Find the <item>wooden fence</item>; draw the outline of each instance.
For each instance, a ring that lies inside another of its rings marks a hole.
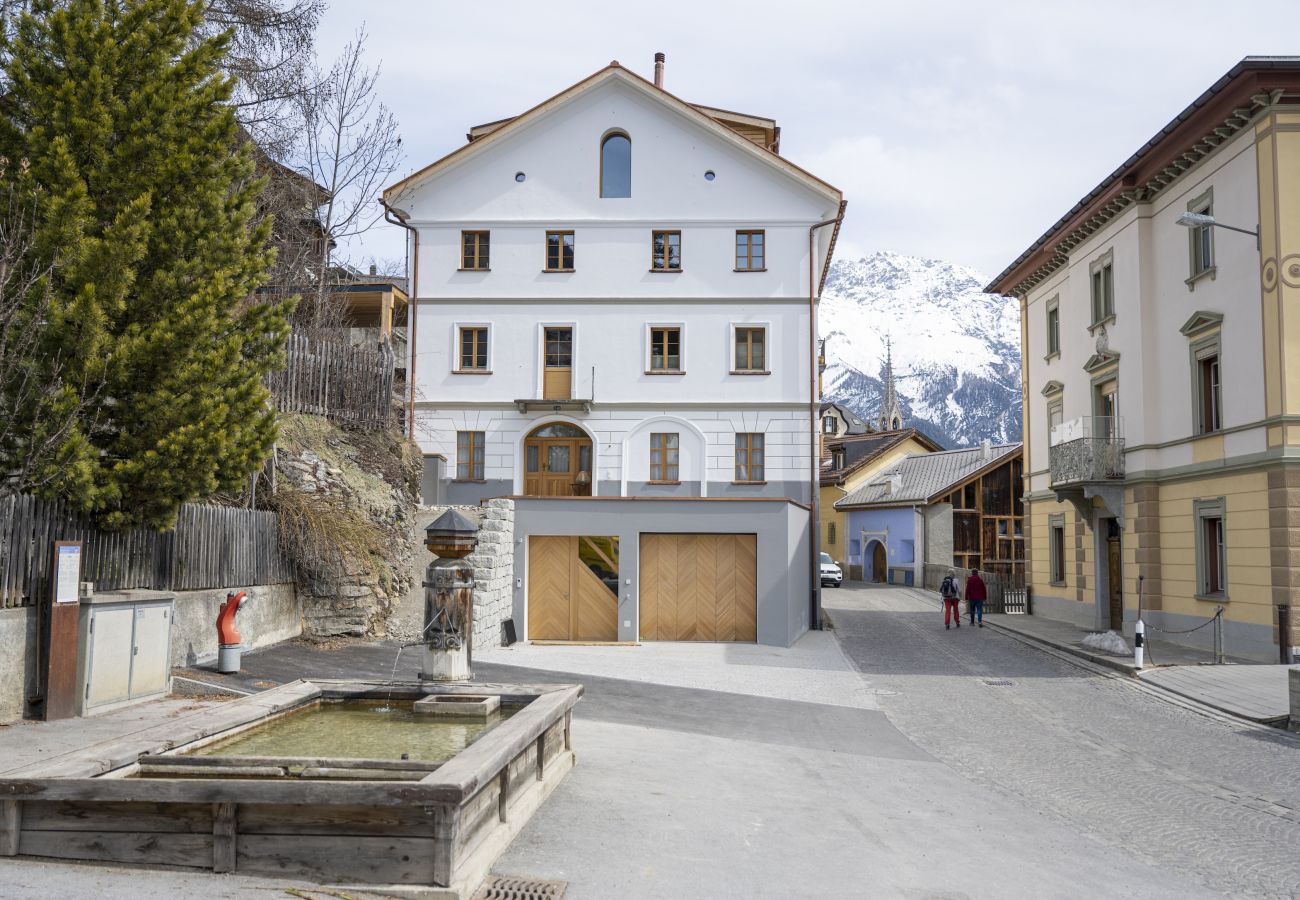
[[[315,338],[296,332],[288,337],[285,368],[268,375],[268,385],[281,412],[319,415],[364,430],[382,430],[392,422],[395,354],[386,341],[375,348],[349,345],[346,341]]]
[[[292,567],[279,550],[276,513],[190,504],[182,506],[175,529],[166,533],[140,529],[106,532],[97,530],[87,517],[72,513],[62,501],[46,501],[22,494],[0,498],[0,608],[38,605],[47,601],[51,591],[51,559],[53,542],[61,539],[83,542],[83,580],[95,583],[95,590],[149,589],[164,590],[194,590],[292,582]]]

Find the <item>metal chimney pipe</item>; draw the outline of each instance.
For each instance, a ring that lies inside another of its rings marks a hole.
[[[654,83],[656,87],[662,89],[663,87],[665,56],[664,52],[656,52],[654,56]]]

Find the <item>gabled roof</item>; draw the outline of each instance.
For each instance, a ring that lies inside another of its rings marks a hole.
[[[1014,443],[989,447],[987,459],[983,446],[927,454],[909,455],[890,471],[835,503],[835,509],[851,509],[929,504],[988,471],[1006,463],[1021,452],[1022,443]]]
[[[823,456],[820,483],[824,485],[842,484],[855,473],[896,447],[911,439],[934,451],[942,449],[930,439],[915,429],[902,429],[836,438],[826,441],[826,452]],[[832,468],[836,449],[844,449],[845,464],[839,469]]]
[[[806,187],[836,203],[842,202],[842,191],[785,159],[772,150],[760,146],[697,107],[656,86],[650,81],[625,68],[615,60],[605,67],[521,114],[508,120],[420,170],[386,188],[383,193],[385,203],[395,202],[398,193],[436,174],[448,166],[474,155],[558,107],[604,83],[616,79],[672,107],[685,116],[754,158],[773,166]]]

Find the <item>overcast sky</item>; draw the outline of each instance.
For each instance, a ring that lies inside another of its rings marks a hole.
[[[667,53],[665,88],[689,101],[771,117],[782,127],[782,154],[843,190],[850,203],[836,258],[852,258],[881,248],[946,260],[996,274],[1084,195],[1244,55],[1300,53],[1296,0],[1064,2],[713,2],[670,4],[472,0],[333,0],[317,40],[322,58],[333,57],[362,23],[368,31],[370,61],[382,65],[381,94],[398,118],[406,154],[403,175],[462,145],[468,126],[517,114],[615,60],[650,78],[655,50]],[[401,259],[401,231],[381,224],[351,254]]]

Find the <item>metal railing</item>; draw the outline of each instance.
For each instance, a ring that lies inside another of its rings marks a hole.
[[[1057,425],[1052,430],[1049,451],[1049,467],[1052,486],[1081,483],[1122,480],[1125,474],[1123,424],[1122,417],[1085,417]]]

